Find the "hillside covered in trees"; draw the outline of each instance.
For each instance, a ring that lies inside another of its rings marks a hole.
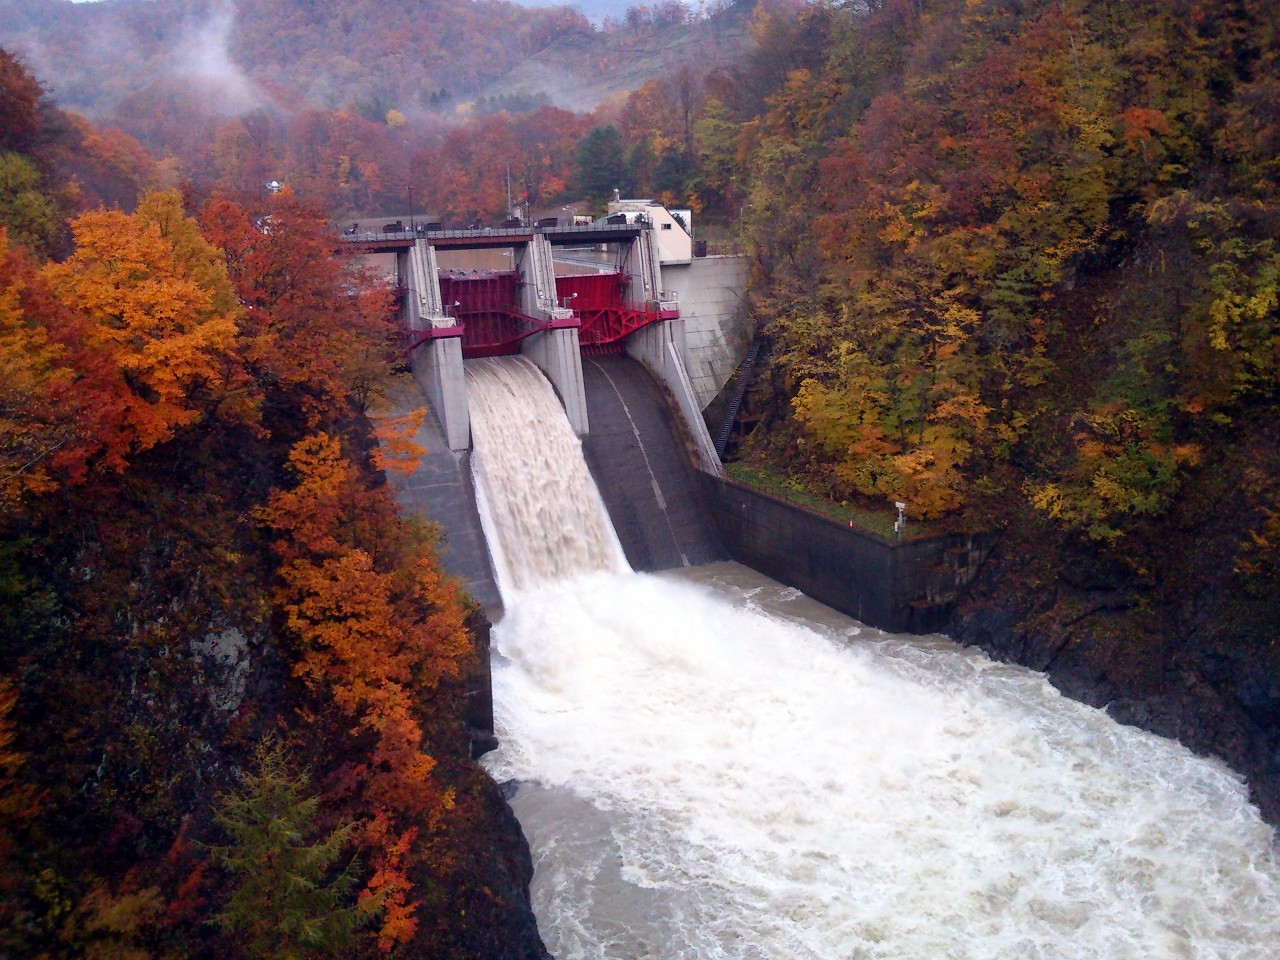
[[[568,37],[593,33],[584,16],[567,7],[532,9],[502,0],[435,0],[419,4],[404,0],[326,5],[284,0],[175,0],[82,4],[61,0],[5,0],[2,41],[24,55],[61,104],[99,119],[122,115],[178,86],[188,97],[210,97],[225,112],[263,107],[360,108],[380,119],[390,107],[405,113],[425,112],[471,99],[479,88],[496,80],[526,58]]]
[[[177,84],[131,89],[99,124],[37,102],[28,69],[6,58],[0,218],[8,228],[0,334],[12,375],[0,386],[5,496],[3,702],[0,859],[7,930],[71,955],[89,943],[159,948],[175,930],[196,930],[186,951],[226,949],[233,935],[186,919],[234,915],[236,792],[286,784],[287,807],[310,819],[305,868],[325,874],[328,902],[349,905],[353,956],[417,922],[413,950],[471,934],[430,926],[441,897],[476,890],[467,834],[491,798],[450,743],[458,678],[467,670],[447,589],[424,572],[426,533],[400,528],[382,502],[368,429],[388,357],[378,310],[349,302],[358,285],[316,275],[324,217],[406,210],[406,198],[443,219],[504,216],[507,171],[522,203],[550,207],[622,192],[665,199],[734,234],[752,261],[750,305],[765,352],[751,413],[758,424],[735,455],[785,487],[874,510],[904,500],[912,527],[998,529],[999,542],[949,632],[1048,673],[1064,691],[1228,761],[1247,776],[1267,817],[1280,820],[1280,248],[1280,88],[1275,7],[1260,0],[873,0],[731,6],[750,41],[724,60],[693,58],[582,114],[493,86],[460,114],[437,76],[417,93],[336,82],[337,101],[309,102],[346,48],[335,34],[243,58],[228,40],[227,67],[271,91],[272,101],[219,104]],[[427,661],[384,660],[395,675],[371,677],[347,657],[349,634],[366,616],[432,637]],[[373,607],[350,612],[333,598],[334,578],[363,585]],[[81,16],[62,0],[6,0],[6,9]],[[420,808],[404,804],[396,771],[432,782]],[[114,243],[129,245],[134,281],[114,277]],[[656,29],[651,9],[610,41]],[[309,310],[335,323],[327,335],[300,323]],[[283,33],[308,21],[292,6],[279,12]],[[266,212],[283,224],[266,235],[251,226]],[[270,178],[290,186],[282,200],[261,193]],[[329,66],[288,71],[290,55]],[[223,700],[195,690],[194,669]],[[335,335],[340,348],[293,339]],[[530,40],[528,63],[551,55]],[[363,56],[351,76],[374,76]]]
[[[623,18],[596,28],[571,7],[530,9],[500,0],[440,0],[318,6],[293,0],[240,0],[236,4],[185,0],[85,4],[61,0],[2,0],[0,44],[14,51],[64,107],[90,119],[99,129],[134,139],[156,159],[172,182],[203,196],[214,190],[255,201],[268,181],[282,181],[339,216],[404,212],[411,186],[422,208],[443,219],[505,218],[507,171],[514,177],[517,199],[535,204],[572,198],[572,153],[598,108],[602,124],[615,121],[630,94],[651,78],[694,72],[735,61],[746,45],[750,4],[690,8],[675,0],[631,7]]]
[[[751,295],[769,357],[766,386],[758,391],[760,424],[739,455],[833,502],[905,503],[912,519],[1005,531],[976,594],[953,623],[953,635],[1048,672],[1065,690],[1230,762],[1249,777],[1270,818],[1280,815],[1280,442],[1275,423],[1280,392],[1280,138],[1277,7],[1261,2],[1059,0],[1015,3],[887,1],[860,5],[816,5],[760,31],[760,55],[782,65],[764,86],[750,69],[701,110],[702,155],[723,168],[743,200],[742,228],[755,258]]]
[[[265,222],[223,198],[186,210],[177,190],[119,197],[131,210],[91,208],[64,222],[60,211],[93,193],[96,168],[75,162],[96,132],[61,113],[7,51],[0,52],[0,455],[0,955],[18,957],[541,957],[524,889],[531,870],[523,840],[491,780],[474,763],[462,716],[483,669],[477,614],[438,566],[432,530],[400,519],[383,475],[417,453],[382,407],[401,355],[389,289],[334,253],[327,218],[287,190],[270,199]]]

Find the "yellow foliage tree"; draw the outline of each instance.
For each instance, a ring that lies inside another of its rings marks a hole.
[[[182,216],[177,193],[151,194],[132,217],[119,211],[93,211],[79,216],[72,225],[77,250],[66,262],[50,264],[42,271],[61,301],[90,319],[85,333],[89,345],[112,355],[129,389],[120,428],[128,443],[114,447],[115,467],[123,464],[121,446],[143,451],[170,438],[177,429],[195,424],[246,385],[234,354],[238,308],[216,251],[201,238],[194,224]]]

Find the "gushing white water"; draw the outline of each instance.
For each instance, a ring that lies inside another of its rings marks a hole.
[[[473,473],[483,526],[495,564],[498,585],[504,596],[598,570],[621,572],[629,567],[582,455],[580,442],[573,432],[552,387],[532,363],[520,357],[476,359],[465,364],[474,452]]]
[[[605,569],[540,579],[536,588],[503,585],[506,615],[496,627],[495,704],[502,747],[490,760],[495,777],[525,781],[514,802],[536,854],[535,905],[544,937],[558,958],[805,958],[1160,960],[1170,958],[1270,960],[1280,954],[1280,877],[1273,834],[1259,819],[1236,775],[1163,739],[1118,725],[1101,712],[1064,699],[1038,676],[944,642],[897,637],[864,628],[731,564],[660,577],[618,568],[615,536],[600,546],[567,548],[574,557],[599,552]],[[489,506],[505,490],[526,491],[535,481],[509,460],[510,475],[487,474]],[[473,379],[473,419],[491,415],[475,395],[492,387]],[[560,542],[580,521],[547,520]]]

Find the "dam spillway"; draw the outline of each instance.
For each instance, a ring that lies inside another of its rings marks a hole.
[[[728,556],[703,505],[676,413],[669,408],[660,386],[639,362],[623,356],[587,358],[583,365],[587,405],[591,412],[592,430],[581,442],[591,474],[599,486],[630,567],[647,571],[726,560]],[[410,386],[397,404],[402,412],[420,408],[425,420],[415,439],[427,452],[411,477],[393,477],[401,509],[440,525],[445,569],[462,582],[470,595],[495,618],[502,606],[485,533],[477,511],[472,452],[450,450],[434,411],[417,388]],[[488,360],[468,360],[465,367],[483,366]],[[561,411],[550,411],[557,419],[564,419]]]
[[[705,564],[729,558],[704,505],[678,419],[658,385],[641,364],[621,356],[584,358],[583,368],[587,403],[592,425],[591,433],[583,439],[583,452],[632,569],[651,571]]]
[[[497,578],[504,597],[598,571],[620,573],[629,568],[581,452],[581,444],[564,417],[556,393],[534,365],[521,357],[469,361],[467,372],[468,387],[472,397],[472,433],[476,447],[473,462],[477,500]]]
[[[532,844],[536,865],[534,896],[543,936],[556,956],[829,960],[833,958],[1230,958],[1270,960],[1280,939],[1280,879],[1274,835],[1249,805],[1239,777],[1167,740],[1116,724],[1102,712],[1061,698],[1041,677],[934,638],[920,640],[868,629],[727,563],[652,576],[618,566],[616,539],[593,523],[541,513],[557,544],[572,530],[602,542],[566,545],[573,560],[540,558],[528,580],[503,577],[504,617],[495,627],[494,693],[501,749],[487,760],[495,777],[520,783],[513,802]],[[549,456],[494,458],[484,499],[538,487],[576,492],[540,501],[540,510],[562,501],[581,511],[586,495],[567,474],[567,449]],[[472,415],[514,422],[529,401],[482,376],[470,386],[499,395]],[[486,430],[479,429],[476,456],[483,459]],[[485,524],[501,526],[500,509]]]

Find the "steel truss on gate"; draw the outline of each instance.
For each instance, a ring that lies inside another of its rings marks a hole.
[[[522,339],[548,328],[548,324],[525,314],[519,309],[521,286],[520,275],[515,272],[477,272],[472,275],[456,273],[442,273],[440,277],[441,299],[446,311],[462,329],[462,352],[465,359],[518,353]]]
[[[625,301],[624,295],[630,284],[630,277],[624,273],[564,275],[556,278],[557,296],[562,304],[570,305],[580,318],[579,343],[583,352],[597,354],[623,351],[626,336],[651,323],[676,317],[677,312],[653,310],[646,305]]]

